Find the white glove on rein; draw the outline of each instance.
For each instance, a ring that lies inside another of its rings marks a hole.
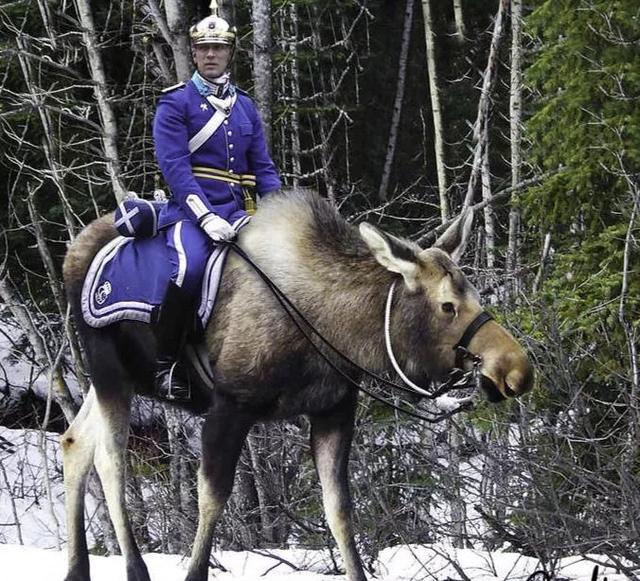
[[[213,213],[206,214],[199,223],[201,227],[213,241],[217,242],[231,240],[237,235],[233,228],[227,221]]]

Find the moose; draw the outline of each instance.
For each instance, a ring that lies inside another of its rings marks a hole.
[[[422,250],[417,244],[391,235],[365,222],[354,228],[328,202],[310,191],[277,193],[265,200],[236,242],[331,344],[360,366],[379,373],[393,372],[385,347],[385,303],[391,283],[397,282],[388,327],[399,366],[416,381],[445,377],[455,365],[454,347],[483,310],[477,293],[456,264],[470,233],[470,217],[462,217],[446,230],[431,248]],[[196,388],[187,406],[192,412],[204,415],[201,464],[198,473],[198,524],[186,581],[204,581],[207,577],[214,530],[232,489],[236,466],[247,434],[254,423],[306,415],[310,423],[311,448],[320,483],[327,522],[342,556],[348,581],[366,580],[354,539],[347,468],[357,402],[357,390],[315,350],[254,270],[236,254],[230,251],[213,314],[203,333],[214,376],[215,388]],[[89,581],[90,573],[84,522],[84,490],[89,470],[94,464],[104,489],[107,505],[126,564],[127,581],[149,581],[149,575],[134,538],[125,507],[125,452],[133,393],[152,396],[156,341],[148,324],[127,320],[96,329],[83,322],[80,301],[83,280],[96,253],[118,235],[108,215],[89,224],[71,244],[62,267],[67,292],[89,363],[92,386],[75,420],[61,437],[67,513],[69,570],[65,581]],[[533,384],[533,370],[525,353],[513,336],[493,319],[475,329],[467,350],[480,357],[481,388],[494,403],[527,392]]]

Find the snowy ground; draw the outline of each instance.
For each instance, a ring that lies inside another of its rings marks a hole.
[[[0,544],[0,581],[63,581],[66,564],[62,474],[57,435],[33,430],[10,430],[0,426]],[[542,568],[538,560],[513,553],[499,552],[489,553],[466,549],[455,549],[441,545],[391,547],[381,552],[375,565],[375,578],[384,581],[458,580],[467,578],[473,581],[501,580],[506,581],[526,580],[532,573]],[[211,572],[210,579],[247,581],[267,577],[271,581],[311,581],[345,578],[332,574],[332,563],[327,552],[289,549],[260,555],[255,552],[222,552],[215,556],[225,569]],[[149,568],[152,581],[179,581],[186,575],[187,559],[177,555],[147,554],[144,558]],[[567,558],[558,563],[554,578],[570,581],[591,580],[595,563],[606,563],[605,557],[582,558]],[[92,581],[125,581],[123,558],[91,556]],[[618,581],[627,578],[612,569],[604,569],[601,565],[597,581]],[[89,543],[93,539],[91,534],[93,503],[89,503]],[[45,477],[44,465],[49,467]]]
[[[446,549],[440,545],[427,546],[405,546],[385,549],[380,555],[374,579],[382,581],[400,581],[459,580],[466,576],[473,581],[524,580],[540,568],[537,560],[510,553],[486,553],[469,550]],[[327,571],[326,555],[316,551],[284,550],[272,552],[273,556],[263,556],[246,552],[225,552],[215,555],[227,572],[210,572],[210,578],[219,581],[254,581],[265,576],[270,581],[302,581],[341,580],[345,577],[322,573]],[[15,545],[0,545],[0,577],[7,581],[62,581],[66,570],[66,556],[65,552]],[[146,554],[144,559],[148,567],[152,581],[181,581],[186,574],[187,560],[177,555]],[[124,563],[121,557],[103,557],[91,556],[92,581],[125,581]],[[554,578],[566,580],[592,580],[594,561],[578,557],[563,559],[558,565]],[[598,580],[621,581],[627,577],[601,566]]]
[[[58,439],[55,434],[30,430],[10,430],[0,426],[0,581],[63,581],[66,569],[64,510],[64,497]],[[425,546],[403,546],[388,548],[381,552],[375,565],[375,579],[382,581],[437,581],[468,579],[472,581],[507,581],[526,580],[533,572],[543,569],[537,560],[512,553],[489,553],[471,550],[458,550],[441,545]],[[333,566],[326,552],[288,549],[260,555],[255,552],[224,552],[215,555],[225,570],[211,571],[210,579],[247,581],[267,577],[269,581],[298,581],[341,580],[345,577],[332,574]],[[188,561],[183,556],[156,554],[146,554],[144,558],[153,581],[178,581],[184,579]],[[606,563],[605,557],[569,557],[557,563],[554,578],[568,581],[591,580],[595,563]],[[125,581],[123,558],[91,556],[92,581]],[[30,376],[20,364],[7,364],[0,357],[0,377],[8,386]],[[620,581],[627,578],[612,568],[606,569],[601,566],[597,581]],[[89,543],[92,539],[91,530],[94,504],[88,498]],[[0,353],[8,351],[8,336],[0,333]],[[35,387],[45,393],[48,386],[45,378],[38,378]]]
[[[62,473],[56,435],[37,431],[0,428],[0,544],[0,581],[62,581],[66,568]],[[471,550],[454,549],[443,545],[403,546],[388,548],[381,552],[375,567],[375,578],[384,581],[454,580],[467,578],[473,581],[501,580],[506,581],[525,580],[534,572],[542,568],[537,560],[512,553],[489,553]],[[266,576],[271,581],[311,581],[345,578],[332,575],[332,563],[327,552],[289,549],[261,555],[254,552],[222,552],[215,556],[226,570],[212,572],[209,578],[224,581],[232,579],[246,581]],[[175,581],[184,579],[188,559],[175,555],[147,554],[144,558],[149,568],[152,581]],[[125,579],[123,558],[91,556],[92,581],[117,581]],[[567,580],[591,580],[595,561],[577,557],[564,559],[554,574]],[[618,581],[626,578],[612,569],[604,571],[602,567],[598,580]],[[50,476],[45,480],[45,454]],[[598,562],[605,562],[605,558],[598,558]]]

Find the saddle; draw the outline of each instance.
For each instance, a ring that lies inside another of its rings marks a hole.
[[[96,254],[86,275],[81,294],[81,307],[84,320],[90,327],[101,328],[120,321],[134,321],[149,323],[153,320],[154,310],[161,305],[172,272],[164,233],[144,227],[141,231],[147,233],[134,237],[121,235],[113,239]],[[225,262],[229,248],[225,245],[216,245],[207,261],[202,282],[200,295],[197,301],[197,316],[201,325],[205,328],[213,312]],[[196,368],[201,367],[205,379],[210,377],[207,358],[196,344],[186,349],[186,353]],[[233,222],[232,226],[237,232],[251,220],[247,215]],[[136,229],[131,230],[131,220],[128,225],[121,222],[118,227],[119,231],[136,235]],[[117,226],[122,214],[120,208],[115,220]]]

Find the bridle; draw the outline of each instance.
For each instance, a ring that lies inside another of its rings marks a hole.
[[[473,363],[474,380],[477,377],[482,360],[480,356],[468,350],[470,342],[481,327],[494,318],[491,314],[483,310],[472,320],[465,330],[460,339],[453,347],[455,351],[455,367],[450,374],[448,381],[456,381],[460,386],[460,373],[463,368],[466,359]],[[390,328],[391,312],[395,287],[397,280],[394,280],[390,286],[386,301],[384,326],[387,354],[395,371],[405,384],[418,394],[431,396],[434,391],[428,391],[414,383],[404,374],[397,361],[392,348]]]
[[[468,344],[479,328],[492,318],[490,314],[483,311],[471,322],[460,340],[454,347],[456,351],[456,363],[468,359],[473,362],[473,369],[466,373],[461,369],[452,369],[447,380],[432,391],[428,391],[410,382],[395,363],[394,368],[409,386],[407,387],[384,378],[373,372],[363,368],[331,344],[305,317],[285,294],[253,260],[234,241],[228,241],[227,245],[249,264],[272,292],[274,296],[299,330],[325,362],[350,384],[373,399],[409,416],[430,423],[438,423],[470,408],[474,395],[463,398],[451,398],[446,395],[450,391],[469,387],[471,383],[478,392],[480,385],[480,374],[479,370],[482,358],[468,351]],[[408,402],[403,402],[404,407],[382,397],[359,383],[341,367],[329,358],[320,346],[318,343],[339,357],[344,363],[378,383],[423,399],[435,400],[436,406],[443,410],[439,414],[426,410],[414,411],[407,408]],[[447,399],[447,404],[438,405],[438,399]],[[391,286],[390,293],[391,299],[396,281]],[[425,411],[436,417],[424,416]]]

